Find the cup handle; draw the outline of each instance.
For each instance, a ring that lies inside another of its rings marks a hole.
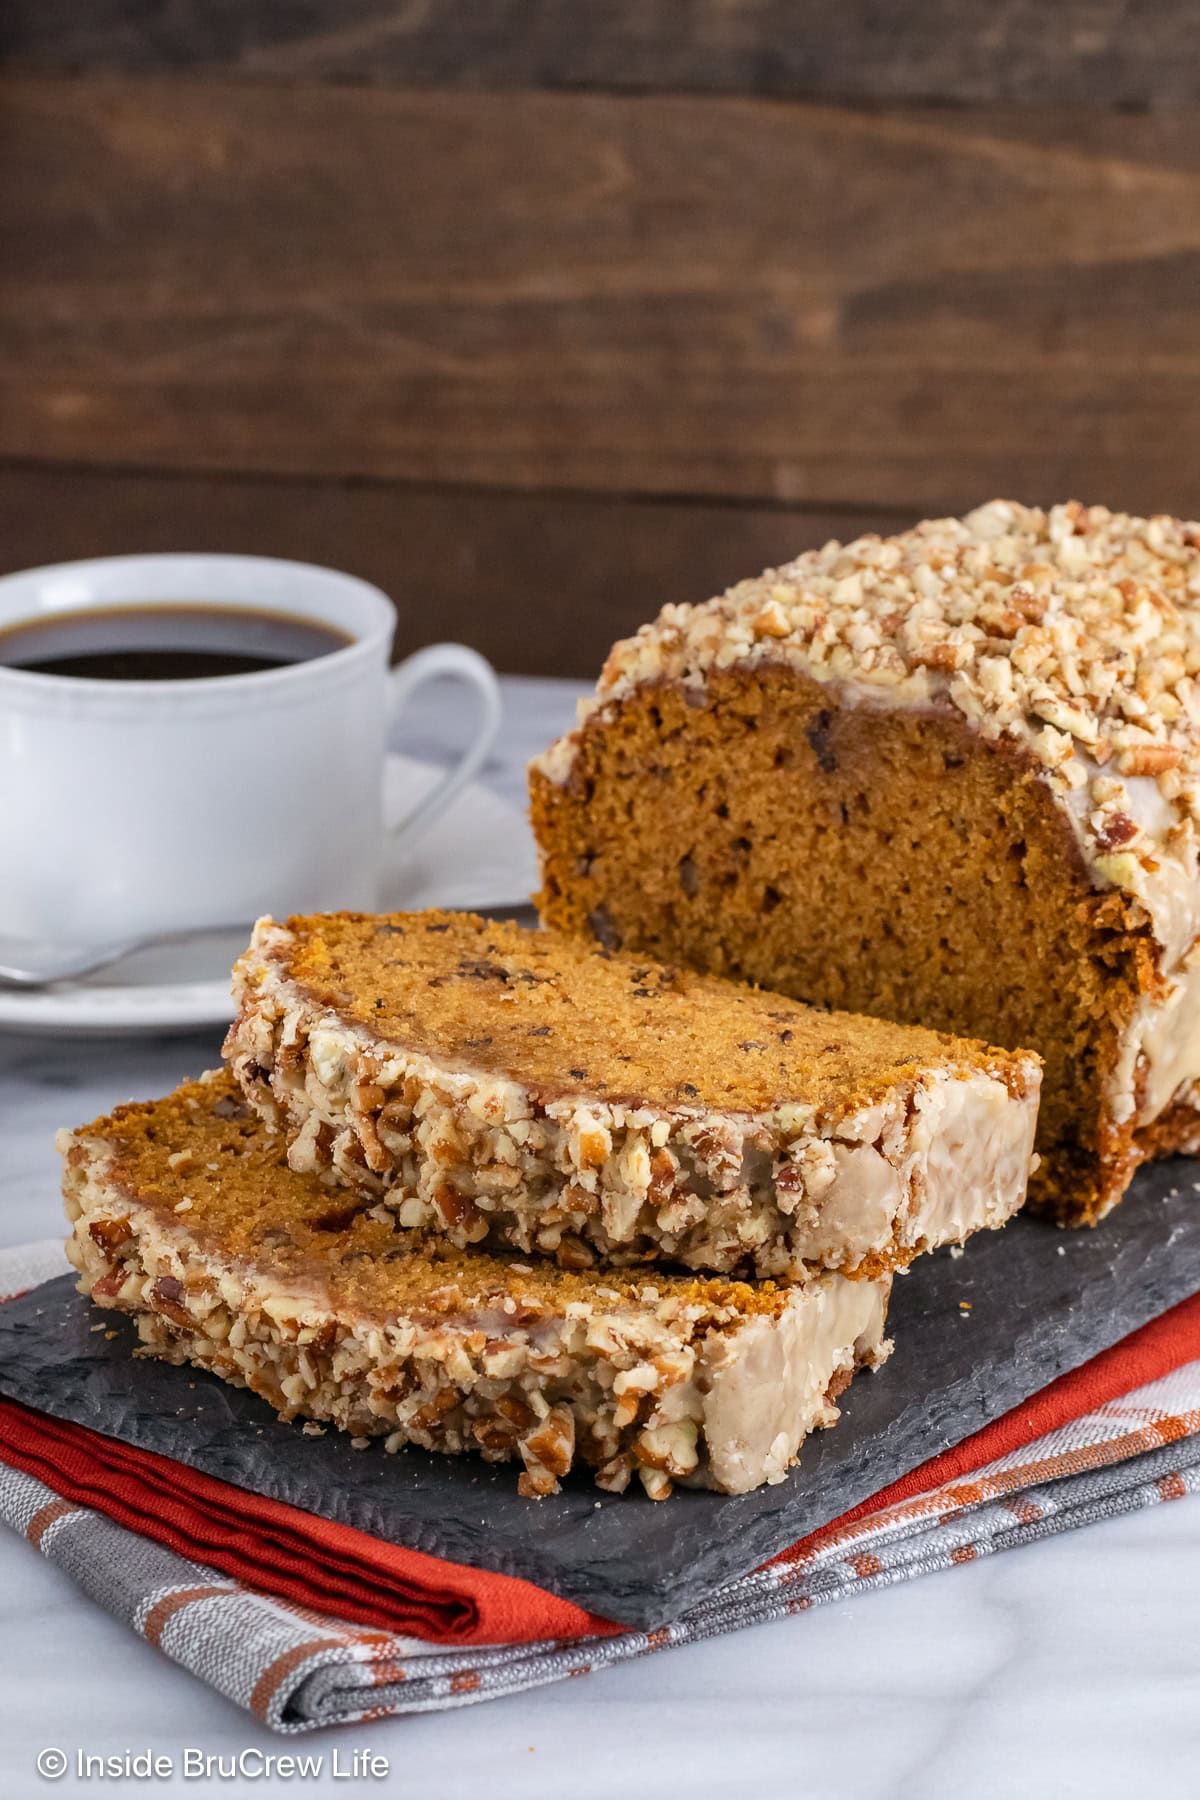
[[[392,827],[389,834],[397,839],[426,824],[436,811],[443,808],[477,773],[495,742],[503,714],[499,684],[491,665],[478,652],[458,643],[441,643],[422,648],[389,671],[390,699],[390,721],[393,725],[417,687],[434,678],[455,678],[474,688],[479,698],[481,718],[475,737],[460,759],[402,821]]]

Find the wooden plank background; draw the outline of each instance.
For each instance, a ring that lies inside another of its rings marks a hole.
[[[997,492],[1200,514],[1200,91],[1189,8],[1081,0],[1047,11],[1027,1],[790,7],[782,0],[445,3],[168,4],[10,0],[0,32],[0,567],[138,547],[226,547],[329,561],[375,578],[398,599],[402,648],[440,634],[463,636],[509,670],[591,674],[609,642],[669,599],[696,598],[809,544],[969,506]]]
[[[709,90],[860,99],[1067,101],[1127,106],[1194,102],[1200,95],[1194,7],[1186,0],[1056,0],[909,0],[904,6],[877,0],[551,0],[237,0],[8,0],[0,16],[0,45],[11,64],[23,67],[234,70],[255,78],[327,78],[433,86]]]

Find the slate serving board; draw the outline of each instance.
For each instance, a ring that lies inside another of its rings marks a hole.
[[[390,1457],[379,1443],[357,1452],[339,1432],[314,1438],[278,1421],[265,1403],[206,1374],[130,1357],[134,1333],[117,1315],[91,1308],[66,1275],[0,1307],[0,1393],[185,1462],[217,1477],[422,1551],[529,1579],[612,1620],[640,1627],[663,1623],[1005,1411],[1200,1287],[1200,1160],[1178,1159],[1143,1169],[1123,1205],[1096,1231],[1062,1232],[1028,1218],[972,1240],[962,1257],[926,1256],[896,1285],[889,1321],[896,1351],[878,1375],[861,1374],[843,1397],[840,1425],[811,1439],[784,1483],[735,1497],[681,1491],[663,1505],[634,1494],[605,1496],[580,1477],[556,1497],[538,1502],[519,1499],[513,1468],[410,1450]],[[90,1328],[101,1318],[118,1330],[112,1340]]]

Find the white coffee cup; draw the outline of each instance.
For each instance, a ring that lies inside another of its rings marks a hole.
[[[261,914],[375,906],[385,838],[381,807],[387,732],[415,687],[434,677],[452,676],[473,689],[480,709],[479,730],[459,762],[395,829],[411,834],[473,777],[494,742],[500,719],[500,692],[490,664],[464,645],[436,643],[388,669],[396,612],[383,593],[360,579],[324,568],[254,556],[146,555],[98,559],[35,569],[0,578],[0,632],[18,622],[88,609],[164,604],[241,607],[322,622],[350,640],[330,653],[262,672],[169,681],[83,679],[0,666],[0,932],[43,940],[102,945],[121,938],[250,921]]]

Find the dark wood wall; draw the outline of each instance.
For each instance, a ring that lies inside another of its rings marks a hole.
[[[399,602],[403,644],[460,635],[513,671],[591,674],[611,640],[670,599],[695,598],[815,541],[968,506],[997,492],[1200,514],[1200,60],[1195,6],[1112,0],[919,0],[892,8],[871,0],[426,0],[9,0],[0,10],[0,567],[134,548],[230,548],[329,561],[380,581]]]

